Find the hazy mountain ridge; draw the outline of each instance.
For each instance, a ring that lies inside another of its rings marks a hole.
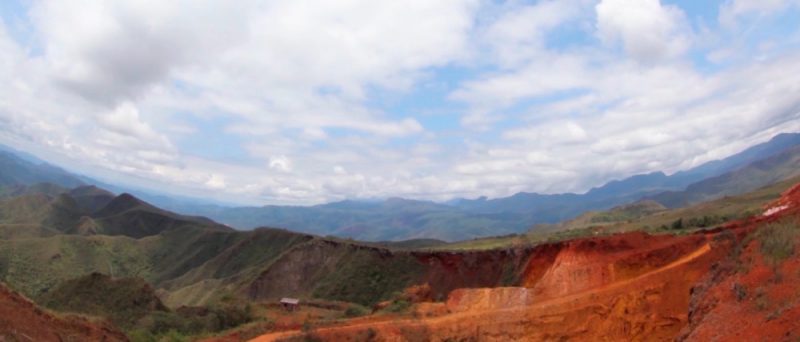
[[[36,163],[29,158],[23,158],[7,150],[0,149],[0,182],[0,186],[8,186],[31,185],[38,183],[51,183],[70,188],[86,184],[79,177],[59,168],[46,163]]]
[[[779,171],[772,177],[757,176],[756,180],[742,184],[727,183],[728,190],[696,196],[697,191],[681,192],[685,189],[703,188],[704,181],[717,177],[736,177],[729,174],[754,163],[779,155],[800,143],[800,134],[779,134],[766,143],[756,145],[724,159],[705,163],[697,167],[670,175],[659,172],[632,176],[622,180],[616,180],[590,190],[584,194],[557,194],[551,195],[521,192],[508,197],[493,199],[455,199],[442,204],[425,201],[390,199],[380,202],[343,201],[309,207],[274,206],[229,208],[214,206],[184,208],[193,214],[203,215],[235,227],[247,229],[263,225],[276,226],[315,234],[340,236],[372,241],[420,238],[433,238],[451,241],[521,232],[536,224],[555,223],[574,218],[586,212],[609,209],[645,198],[661,198],[668,207],[675,207],[675,202],[685,205],[729,194],[743,193],[791,177],[794,173]],[[780,167],[791,170],[791,163]],[[770,173],[768,165],[764,173]]]
[[[779,153],[754,162],[730,172],[689,185],[684,191],[674,192],[665,192],[650,198],[671,208],[675,208],[728,195],[734,195],[762,187],[800,174],[800,146],[793,146]]]
[[[186,214],[204,216],[240,229],[250,229],[262,226],[281,227],[305,233],[334,236],[372,241],[401,240],[427,238],[451,241],[522,232],[535,224],[559,222],[574,218],[586,212],[609,209],[645,198],[652,198],[672,208],[725,195],[741,193],[793,176],[791,158],[785,159],[785,165],[769,164],[754,166],[748,170],[764,169],[757,174],[739,176],[731,174],[752,164],[775,156],[800,143],[800,134],[781,134],[768,141],[721,160],[708,162],[692,169],[669,175],[659,172],[637,175],[620,180],[615,180],[582,194],[542,194],[521,192],[508,197],[493,199],[456,199],[443,203],[395,198],[378,201],[361,201],[347,200],[312,206],[295,206],[229,207],[157,195],[150,196],[159,207]],[[21,177],[6,177],[9,183],[15,179],[19,182],[5,185],[2,193],[8,196],[31,192],[42,192],[52,195],[66,192],[80,177],[67,174],[62,170],[43,163],[37,166],[24,159],[0,151],[0,167],[10,168],[9,175],[17,174],[21,170],[29,170],[32,174]],[[87,187],[70,193],[81,209],[88,212],[99,210],[111,200],[109,191]],[[32,184],[34,180],[53,180],[59,182],[54,185]],[[770,167],[782,168],[770,177]],[[748,177],[754,179],[743,183],[734,180]],[[140,215],[137,222],[144,222],[146,215]],[[36,170],[40,170],[44,175],[36,176]],[[143,211],[155,210],[151,207]]]
[[[43,230],[70,234],[93,235],[97,234],[110,235],[121,235],[136,238],[159,234],[163,231],[188,226],[199,226],[222,230],[231,230],[206,218],[181,215],[157,208],[128,194],[114,196],[100,188],[79,187],[56,195],[31,192],[18,196],[0,200],[0,224],[31,224],[40,226]]]
[[[791,147],[800,145],[800,133],[784,133],[773,137],[770,141],[753,146],[743,151],[720,160],[711,161],[685,171],[681,171],[669,176],[660,171],[632,176],[621,180],[613,180],[600,187],[593,188],[584,194],[564,194],[546,195],[522,192],[508,197],[489,200],[485,198],[474,200],[461,199],[453,202],[455,206],[481,212],[523,212],[537,216],[542,223],[552,223],[568,219],[588,210],[606,209],[637,200],[644,197],[651,197],[661,192],[682,190],[695,183],[733,171],[752,163],[778,154]]]

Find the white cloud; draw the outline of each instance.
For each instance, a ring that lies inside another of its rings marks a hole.
[[[574,121],[564,121],[560,122],[552,122],[521,128],[508,130],[504,134],[505,138],[517,140],[525,140],[533,142],[540,142],[553,145],[566,144],[571,144],[585,142],[589,139],[589,135],[584,128]]]
[[[212,189],[221,190],[225,189],[226,187],[225,177],[221,175],[216,174],[212,174],[209,178],[205,183],[206,186]]]
[[[52,68],[52,76],[66,87],[91,100],[112,105],[120,101],[135,99],[155,83],[165,80],[175,68],[204,60],[234,43],[244,30],[244,23],[240,20],[247,12],[220,2],[206,1],[201,5],[193,1],[160,2],[156,1],[133,1],[109,2],[97,0],[86,0],[77,2],[45,1],[35,3],[31,13],[46,51],[47,60]]]
[[[582,10],[587,2],[578,0],[552,1],[548,0],[529,5],[519,6],[512,2],[503,8],[498,18],[494,20],[481,30],[479,37],[481,43],[485,44],[501,66],[508,67],[516,66],[520,63],[536,57],[546,52],[546,44],[545,40],[547,33],[558,27],[574,21],[581,15]]]
[[[651,63],[666,58],[673,58],[684,53],[690,45],[691,39],[687,31],[687,23],[683,11],[676,6],[662,5],[659,0],[603,0],[596,6],[598,35],[605,41],[610,44],[621,42],[627,54],[640,62]]]
[[[790,6],[796,6],[800,5],[800,1],[794,0],[728,0],[720,7],[719,14],[719,22],[726,26],[731,27],[737,24],[739,17],[750,14],[763,15],[767,15],[786,8]]]
[[[269,164],[269,168],[283,172],[290,172],[292,169],[292,164],[290,160],[285,156],[276,156],[270,158]]]
[[[171,149],[171,145],[166,137],[158,133],[148,124],[141,120],[138,109],[131,102],[124,102],[117,106],[112,112],[105,114],[101,114],[97,116],[97,123],[109,133],[124,139],[129,139],[136,142]]]
[[[700,49],[686,15],[678,7],[651,0],[632,1],[586,0],[522,2],[432,1],[392,2],[359,1],[333,2],[303,0],[287,2],[147,1],[32,2],[31,23],[40,50],[21,46],[0,27],[0,141],[39,152],[76,169],[157,189],[250,202],[313,203],[344,198],[400,196],[443,200],[455,196],[503,196],[518,191],[560,192],[585,190],[610,179],[657,170],[674,171],[729,154],[781,131],[798,130],[798,56],[794,46],[776,35],[753,52],[719,38],[717,30],[733,36],[749,27],[711,27]],[[736,20],[750,14],[771,13],[790,7],[780,3],[729,1],[721,10]],[[714,69],[701,69],[690,58],[693,53],[714,54],[726,63]],[[425,102],[447,91],[441,103],[448,115],[425,116]]]

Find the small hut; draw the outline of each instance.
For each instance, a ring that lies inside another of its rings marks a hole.
[[[298,309],[299,307],[299,299],[285,297],[280,300],[280,304],[284,307],[285,310],[290,311],[294,311]]]

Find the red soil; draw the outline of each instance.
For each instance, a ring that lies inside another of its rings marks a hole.
[[[450,339],[511,340],[533,340],[567,338],[582,340],[613,339],[669,339],[677,334],[688,319],[689,289],[707,270],[716,253],[704,235],[680,237],[664,236],[652,237],[638,232],[605,238],[593,238],[568,242],[554,257],[545,252],[529,260],[532,265],[523,281],[527,287],[461,289],[452,291],[443,309],[435,304],[426,304],[425,314],[413,319],[400,319],[376,322],[352,322],[348,325],[316,329],[313,334],[325,340],[362,340],[372,335],[379,340],[443,340]],[[257,341],[269,341],[297,336],[298,332],[294,331],[261,336]],[[547,268],[544,272],[535,268]]]
[[[696,341],[725,341],[729,340],[750,341],[796,341],[800,339],[800,287],[800,257],[791,257],[779,263],[771,262],[765,259],[758,239],[752,239],[743,246],[741,252],[723,261],[697,285],[690,309],[690,323],[682,332],[680,339]],[[764,212],[773,214],[757,218],[757,225],[749,225],[744,228],[750,228],[792,217],[798,218],[800,213],[800,184],[785,192],[781,199],[767,206]],[[800,241],[792,241],[796,254],[800,249]],[[800,229],[800,225],[793,228]]]
[[[0,341],[127,341],[126,336],[112,328],[107,324],[99,324],[74,316],[56,316],[41,309],[29,300],[0,284]]]
[[[759,340],[796,340],[800,335],[800,291],[796,286],[800,281],[800,258],[793,257],[776,267],[769,267],[760,254],[757,239],[748,243],[740,256],[752,266],[745,272],[732,272],[732,251],[746,236],[765,224],[790,216],[800,215],[800,185],[785,192],[781,199],[765,208],[765,215],[710,231],[684,236],[663,235],[653,236],[642,233],[628,233],[607,237],[596,237],[543,246],[531,252],[521,270],[523,275],[518,287],[463,288],[451,291],[445,303],[423,303],[415,305],[415,318],[363,318],[340,325],[315,329],[310,335],[323,340],[340,341],[374,340],[378,341],[511,340],[569,340],[592,341],[604,340],[663,341],[679,338],[698,341]],[[300,338],[305,334],[296,330],[263,335],[254,341],[269,341]],[[740,300],[736,291],[741,286],[748,294]],[[500,268],[487,263],[486,268]]]

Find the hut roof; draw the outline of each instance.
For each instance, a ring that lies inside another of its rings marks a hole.
[[[288,304],[295,305],[299,304],[299,299],[293,298],[282,298],[280,301],[281,304]]]

